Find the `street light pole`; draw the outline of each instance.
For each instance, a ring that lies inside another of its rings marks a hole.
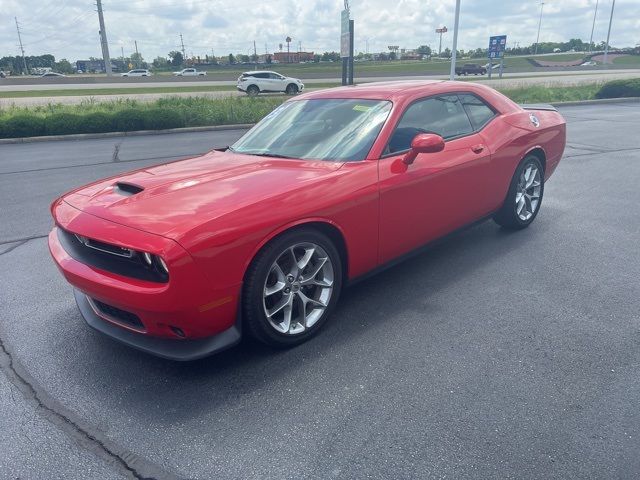
[[[592,50],[593,38],[594,31],[596,20],[599,0],[596,0],[595,12],[594,13],[593,21],[590,39],[589,46],[589,52],[590,54]]]
[[[541,27],[541,23],[543,14],[544,1],[539,4],[541,5],[540,12],[538,29],[537,36],[535,51],[534,55],[538,53],[539,40]]]
[[[453,81],[455,76],[455,66],[457,54],[457,44],[459,23],[460,9],[460,0],[456,0],[455,20],[454,25],[454,33],[453,40],[452,53],[450,73],[450,80]]]
[[[609,47],[610,35],[611,31],[614,12],[615,4],[615,0],[613,0],[612,5],[610,19],[608,30],[607,38],[606,42],[604,55],[604,59],[603,63],[606,65],[607,64],[607,60]]]

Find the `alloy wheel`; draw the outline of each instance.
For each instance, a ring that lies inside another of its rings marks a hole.
[[[528,221],[534,215],[538,208],[540,202],[541,188],[541,176],[540,171],[536,165],[531,163],[523,169],[518,182],[515,198],[516,208],[516,212],[521,221]]]
[[[280,254],[270,267],[263,289],[263,309],[270,326],[280,334],[291,335],[301,334],[317,323],[329,305],[333,293],[334,281],[334,269],[330,257],[322,247],[313,243],[306,242],[296,244],[288,248]]]

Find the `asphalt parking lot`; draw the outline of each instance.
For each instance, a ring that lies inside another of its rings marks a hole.
[[[50,260],[45,237],[51,225],[48,207],[53,198],[72,187],[125,170],[193,155],[230,143],[243,132],[230,131],[9,145],[0,147],[0,478],[125,478],[134,476],[232,479],[375,478],[637,478],[640,474],[640,211],[636,206],[640,198],[640,104],[563,107],[569,134],[565,157],[546,188],[542,211],[530,229],[507,234],[490,221],[473,228],[422,255],[347,289],[330,323],[316,339],[289,351],[273,351],[247,342],[220,355],[184,365],[151,357],[120,345],[90,330],[77,312],[70,289]]]

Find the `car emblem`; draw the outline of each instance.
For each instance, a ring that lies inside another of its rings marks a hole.
[[[531,123],[536,127],[536,128],[540,126],[540,122],[538,118],[532,113],[529,114],[529,115]]]

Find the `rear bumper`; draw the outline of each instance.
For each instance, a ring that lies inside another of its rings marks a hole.
[[[176,361],[190,361],[202,358],[229,348],[239,343],[241,336],[240,324],[239,320],[230,328],[216,335],[210,337],[190,340],[183,340],[152,337],[139,333],[127,330],[106,321],[96,313],[85,294],[74,288],[75,300],[82,315],[89,326],[121,343],[153,355]]]

